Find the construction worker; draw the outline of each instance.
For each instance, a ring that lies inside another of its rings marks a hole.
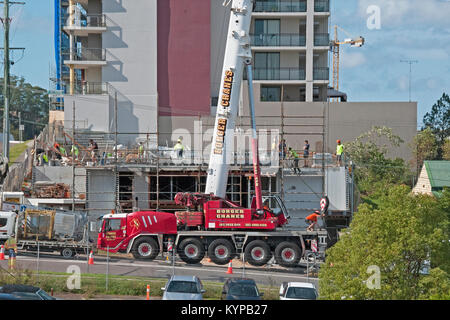
[[[75,158],[77,161],[79,156],[79,151],[78,147],[74,144],[73,143],[71,150],[71,153]]]
[[[90,143],[88,149],[91,153],[91,156],[92,162],[97,163],[97,158],[98,146],[96,142],[95,143],[93,139],[89,139]]]
[[[8,250],[9,257],[8,264],[8,265],[10,269],[14,269],[15,267],[15,260],[17,252],[17,245],[16,241],[15,236],[16,235],[12,234],[5,243],[5,249]]]
[[[144,147],[142,142],[139,142],[138,152],[139,160],[143,160],[144,154]]]
[[[174,147],[174,149],[177,153],[177,158],[181,158],[183,157],[184,147],[182,144],[181,139],[179,139],[178,138],[177,143]]]
[[[341,140],[338,139],[337,141],[336,154],[337,164],[338,166],[342,166],[342,156],[344,149],[343,145],[341,144]]]
[[[296,173],[300,174],[301,172],[301,171],[298,167],[299,160],[299,156],[297,152],[290,147],[289,148],[289,158],[292,159],[293,159],[293,166],[294,174]]]
[[[321,216],[324,217],[324,214],[321,214],[319,210],[318,212],[317,209],[315,212],[310,215],[306,217],[305,221],[307,222],[305,223],[309,223],[309,226],[307,227],[307,231],[314,231],[315,227],[317,224],[317,218]]]
[[[305,140],[305,144],[303,148],[304,165],[304,167],[309,167],[308,159],[309,157],[309,152],[310,146],[308,140]]]
[[[62,146],[59,147],[59,152],[60,152],[62,156],[66,157],[67,155],[66,149]]]

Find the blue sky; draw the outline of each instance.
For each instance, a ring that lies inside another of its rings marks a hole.
[[[334,34],[332,26],[336,24],[353,36],[363,36],[367,42],[362,48],[352,48],[345,45],[341,47],[340,90],[346,92],[350,101],[409,101],[409,65],[399,61],[403,59],[419,60],[418,64],[413,64],[412,85],[412,101],[418,101],[418,121],[420,126],[423,116],[441,96],[443,92],[450,93],[450,0],[331,0],[331,10],[330,33]],[[26,0],[26,6],[15,5],[11,7],[11,47],[27,47],[24,56],[17,52],[11,57],[17,61],[11,69],[12,74],[23,76],[28,82],[49,89],[49,81],[50,67],[54,68],[53,17],[54,17],[53,0]],[[369,16],[367,8],[374,5],[380,9],[380,29],[369,29],[367,23]],[[339,35],[340,40],[349,37],[340,30]]]

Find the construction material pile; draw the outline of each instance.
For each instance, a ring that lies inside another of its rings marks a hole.
[[[62,183],[59,183],[55,184],[37,184],[35,185],[35,189],[32,193],[32,196],[36,198],[69,198],[70,196],[70,187],[67,185]]]

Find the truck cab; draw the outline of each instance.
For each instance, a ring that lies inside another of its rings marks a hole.
[[[2,243],[8,239],[10,235],[14,233],[16,213],[14,212],[10,212],[0,211],[0,242],[3,242]]]

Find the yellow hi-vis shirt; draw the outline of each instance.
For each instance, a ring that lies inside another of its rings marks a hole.
[[[343,145],[341,144],[339,145],[337,145],[336,151],[336,155],[341,155],[343,152]]]
[[[10,250],[8,249],[12,249],[16,250],[17,248],[16,239],[14,237],[10,237],[5,243],[5,249]]]

